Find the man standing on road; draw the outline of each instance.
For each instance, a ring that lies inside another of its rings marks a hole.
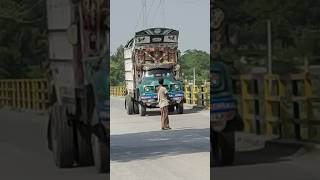
[[[161,113],[161,128],[162,130],[166,130],[171,129],[169,125],[168,108],[169,104],[168,97],[168,93],[167,89],[163,86],[163,81],[164,81],[161,77],[159,80],[160,87],[159,85],[158,94],[158,101]]]

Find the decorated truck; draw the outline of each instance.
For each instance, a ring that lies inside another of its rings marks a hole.
[[[105,172],[109,171],[109,104],[108,72],[109,60],[108,54],[109,40],[108,15],[109,1],[105,0],[46,0],[48,29],[48,40],[49,46],[47,70],[48,74],[49,104],[48,103],[49,114],[47,139],[49,148],[52,152],[55,164],[60,168],[79,166],[95,165],[99,172]]]
[[[225,13],[226,7],[223,0],[216,0],[210,2],[211,8],[211,32],[212,36],[211,43],[211,50],[210,77],[211,83],[210,92],[211,96],[210,103],[211,106],[210,111],[210,122],[211,136],[210,140],[211,146],[211,166],[218,166],[231,165],[234,163],[235,155],[235,131],[243,129],[243,123],[238,111],[237,101],[236,100],[233,93],[233,88],[232,78],[233,71],[232,66],[226,64],[227,59],[222,55],[223,49],[230,43],[227,43],[228,35],[226,28],[226,21],[225,21],[227,13]]]
[[[126,44],[124,48],[125,74],[126,88],[125,107],[127,111],[127,114],[139,114],[145,117],[147,108],[158,108],[157,90],[159,86],[159,79],[164,78],[164,85],[168,91],[170,101],[169,110],[171,112],[176,111],[181,114],[183,113],[183,107],[184,95],[182,83],[179,79],[180,67],[178,63],[177,63],[179,55],[178,44],[178,39],[179,31],[173,29],[163,28],[150,28],[135,33],[135,36]]]

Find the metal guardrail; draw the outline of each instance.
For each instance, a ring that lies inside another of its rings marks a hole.
[[[320,104],[320,99],[313,96],[311,83],[308,79],[307,75],[303,74],[292,74],[288,76],[272,75],[265,75],[259,74],[251,75],[239,75],[233,77],[234,93],[240,103],[238,105],[240,113],[244,122],[244,129],[246,132],[260,134],[276,134],[283,138],[292,138],[320,142],[320,117],[315,114],[320,112],[320,106],[315,106],[316,102]]]
[[[187,104],[195,104],[199,106],[204,106],[209,107],[210,105],[210,86],[208,85],[195,86],[193,85],[185,85],[184,88],[184,93],[185,99]]]
[[[209,107],[209,102],[210,96],[209,85],[194,86],[192,85],[185,85],[184,88],[184,93],[185,99],[187,104],[195,104],[199,106],[204,106]],[[110,89],[110,95],[113,96],[125,96],[125,87],[123,86],[111,86]]]
[[[19,109],[26,109],[43,111],[46,110],[46,105],[48,100],[47,91],[47,81],[44,79],[11,79],[9,80],[0,80],[0,106],[6,106]]]
[[[48,94],[47,79],[5,79],[0,81],[0,106],[6,106],[18,109],[26,109],[40,111],[44,111],[47,109],[46,105],[48,101]],[[204,106],[209,107],[209,101],[210,97],[209,92],[209,85],[196,86],[190,85],[184,85],[186,103],[191,104],[195,104],[199,106]],[[125,96],[125,86],[110,86],[110,96]]]
[[[125,86],[111,86],[110,89],[110,96],[125,96],[126,93]]]

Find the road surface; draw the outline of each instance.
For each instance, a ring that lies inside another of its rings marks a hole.
[[[2,109],[0,112],[0,173],[1,171],[0,179],[7,180],[36,180],[40,179],[47,180],[69,180],[73,179],[82,180],[107,180],[107,174],[97,174],[94,167],[88,167],[61,169],[56,168],[53,162],[51,152],[47,149],[46,138],[47,115],[45,113],[23,112]]]
[[[127,116],[123,108],[123,98],[111,98],[111,176],[112,180],[128,179],[133,180],[165,179],[172,180],[192,179],[205,180],[209,179],[209,111],[193,112],[189,109],[182,115],[170,115],[170,121],[173,129],[169,131],[160,131],[159,112],[150,112],[145,118],[138,115]],[[38,179],[55,180],[68,180],[72,179],[83,180],[104,180],[108,179],[106,174],[97,174],[93,167],[86,167],[66,169],[57,169],[53,162],[51,152],[47,149],[46,134],[47,114],[39,113],[1,109],[0,114],[0,165],[1,179],[8,180],[34,180]],[[320,150],[315,149],[310,151],[302,149],[277,147],[263,148],[263,143],[241,133],[237,133],[237,149],[235,165],[230,167],[219,167],[211,168],[211,174],[214,180],[244,179],[249,180],[281,180],[285,179],[296,180],[320,180],[319,166],[320,162]]]
[[[243,179],[248,180],[283,180],[287,179],[294,180],[316,180],[320,179],[320,173],[319,169],[320,161],[320,149],[316,148],[312,149],[301,147],[288,146],[286,143],[280,146],[276,145],[264,146],[264,142],[268,139],[261,136],[250,135],[242,133],[237,133],[237,149],[235,163],[233,166],[225,167],[217,167],[211,168],[211,173],[212,179],[217,180]]]
[[[210,176],[209,159],[210,161],[209,134],[209,111],[204,111],[196,112],[186,108],[186,114],[177,114],[169,115],[171,130],[164,131],[160,129],[160,121],[159,110],[147,112],[147,116],[143,117],[139,115],[127,115],[124,106],[124,99],[111,97],[111,104],[111,180],[193,180],[197,179],[202,180],[209,180]]]

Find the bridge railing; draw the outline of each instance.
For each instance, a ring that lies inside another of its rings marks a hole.
[[[48,102],[48,94],[47,79],[5,79],[0,81],[0,106],[6,106],[18,109],[26,109],[40,111],[44,111],[47,109],[46,105]],[[192,85],[185,85],[184,87],[185,93],[184,91],[186,103],[191,104],[195,104],[200,106],[204,106],[209,107],[209,102],[210,96],[209,85],[194,86]],[[125,86],[110,86],[110,96],[125,96]]]
[[[209,85],[193,86],[195,85],[185,85],[184,88],[184,96],[187,104],[195,104],[200,106],[204,106],[208,107],[209,105],[210,94]],[[123,86],[111,86],[110,89],[110,95],[113,96],[125,96],[125,87]]]
[[[0,106],[6,106],[19,109],[24,109],[37,110],[41,111],[46,110],[46,105],[48,100],[47,85],[47,81],[44,79],[12,79],[8,80],[0,80]]]
[[[126,90],[125,91],[125,86],[111,86],[110,89],[110,96],[125,96]]]
[[[320,119],[317,115],[320,111],[320,99],[313,95],[312,86],[311,82],[306,74],[292,74],[288,76],[253,74],[248,75],[239,75],[233,77],[234,93],[238,100],[239,111],[244,123],[244,130],[247,132],[259,134],[276,134],[283,138],[294,138],[320,142]]]
[[[184,88],[184,96],[187,104],[195,104],[199,106],[204,106],[209,107],[210,103],[210,86],[208,85],[199,85],[201,86],[193,85],[185,85]]]

